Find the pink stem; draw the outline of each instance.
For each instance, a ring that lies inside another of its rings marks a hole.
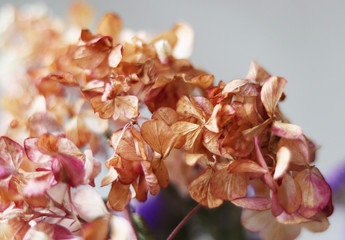
[[[172,240],[175,236],[180,230],[183,226],[194,214],[196,212],[200,209],[201,205],[199,204],[193,208],[183,219],[176,227],[171,233],[167,239],[168,240]]]

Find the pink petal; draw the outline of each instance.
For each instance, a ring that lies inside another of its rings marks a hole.
[[[29,197],[34,196],[43,196],[46,192],[51,186],[53,182],[53,176],[50,171],[48,172],[47,172],[45,176],[42,176],[38,178],[40,179],[35,179],[29,180],[25,186],[24,191],[25,196]]]
[[[36,163],[43,164],[52,161],[52,157],[48,155],[44,154],[43,154],[39,151],[38,144],[38,138],[27,138],[26,140],[25,138],[24,145],[26,154],[29,159],[30,160]]]
[[[297,125],[288,123],[284,123],[276,121],[274,121],[272,125],[272,130],[275,135],[284,138],[293,139],[297,139],[303,136],[303,131],[301,127]]]
[[[0,137],[0,157],[1,155],[0,161],[0,165],[2,166],[6,166],[11,168],[18,169],[23,160],[24,149],[19,144],[7,137],[3,136],[4,137]]]
[[[98,218],[105,216],[106,216],[110,213],[107,210],[103,200],[99,194],[92,188],[85,188],[77,190],[73,196],[73,205],[75,206],[76,210],[80,216],[82,218],[88,222],[92,221]]]
[[[58,157],[53,159],[52,166],[52,170],[54,174],[55,178],[58,182],[64,182],[69,184],[70,186],[75,187],[84,183],[84,179],[85,173],[84,163],[79,159],[75,157],[65,154],[60,153]]]
[[[300,186],[302,190],[302,200],[301,207],[299,211],[302,216],[309,218],[313,216],[317,213],[321,211],[327,206],[331,197],[331,190],[329,186],[319,171],[315,166],[310,169],[306,169],[296,175],[295,180]]]
[[[262,210],[266,210],[271,208],[271,199],[264,197],[248,197],[244,198],[241,198],[230,201],[237,206],[244,208],[244,209],[257,210],[261,211]]]

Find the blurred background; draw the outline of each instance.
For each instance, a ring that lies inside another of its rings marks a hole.
[[[345,93],[345,2],[336,0],[306,0],[302,1],[294,0],[287,1],[265,0],[258,1],[222,0],[207,1],[203,0],[176,0],[172,1],[136,0],[127,1],[109,0],[103,0],[93,1],[89,0],[95,11],[95,26],[103,14],[112,11],[121,16],[125,27],[137,31],[142,29],[154,33],[158,33],[170,29],[176,22],[181,21],[189,23],[194,30],[195,36],[194,50],[191,59],[193,64],[215,75],[217,81],[221,80],[225,81],[245,77],[251,60],[255,59],[273,75],[278,75],[286,78],[288,82],[285,92],[287,97],[280,107],[289,119],[294,123],[302,126],[307,136],[314,140],[316,144],[320,146],[316,164],[327,179],[334,182],[338,182],[341,189],[341,173],[335,171],[345,165],[345,113],[344,109]],[[326,232],[318,234],[312,234],[304,230],[298,239],[341,239],[344,233],[345,213],[345,207],[339,199],[334,214],[330,218],[331,226]],[[55,16],[65,18],[68,14],[68,8],[71,2],[66,0],[40,2]],[[30,3],[25,0],[14,0],[10,1],[0,0],[0,7],[10,3],[21,7]],[[234,236],[226,239],[241,239]],[[208,211],[209,218],[214,211]]]

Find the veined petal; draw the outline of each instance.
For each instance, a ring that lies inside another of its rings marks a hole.
[[[284,78],[279,77],[275,76],[271,76],[263,85],[261,91],[261,100],[266,110],[268,115],[271,117],[273,117],[277,105],[283,93],[283,91],[287,82]]]
[[[172,148],[173,148],[178,135],[174,133],[171,129],[164,121],[160,120],[152,120],[146,122],[142,124],[141,129],[141,134],[144,139],[149,145],[152,149],[162,155],[163,157],[164,158],[168,156]]]
[[[211,178],[213,174],[213,170],[209,168],[205,171],[205,172],[193,181],[189,186],[189,192],[192,198],[196,201],[205,206],[209,208],[214,208],[220,206],[223,202],[223,200],[219,198],[213,196],[211,189],[210,182]]]
[[[272,125],[272,130],[275,135],[284,138],[293,139],[297,139],[303,136],[303,131],[301,127],[297,125],[288,123],[283,123],[278,121],[274,121]]]
[[[129,185],[125,185],[119,182],[113,182],[111,189],[108,196],[108,202],[107,204],[109,208],[115,211],[123,211],[129,202],[131,198],[131,192],[129,188]]]
[[[331,196],[331,190],[329,186],[319,171],[316,167],[311,167],[313,168],[303,170],[296,175],[295,180],[299,185],[302,190],[303,188],[302,195],[302,202],[299,211],[302,216],[309,218],[313,216],[326,207],[328,203]]]

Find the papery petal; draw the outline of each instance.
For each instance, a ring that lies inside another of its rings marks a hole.
[[[265,228],[269,223],[269,220],[272,219],[272,215],[270,211],[256,211],[247,209],[243,209],[242,211],[241,220],[243,226],[250,231],[254,232],[258,232]]]
[[[297,139],[303,136],[303,131],[301,127],[297,125],[288,123],[283,123],[278,121],[274,121],[272,125],[272,130],[275,135],[284,138],[293,139]]]
[[[296,175],[295,180],[299,185],[302,190],[302,200],[301,207],[298,212],[304,217],[309,218],[313,216],[318,212],[325,208],[328,203],[331,196],[331,190],[329,186],[319,171],[316,167],[311,167],[313,168],[303,170]]]
[[[167,168],[163,160],[154,158],[152,161],[152,169],[157,178],[159,184],[162,188],[166,188],[168,186],[169,182],[169,176]]]
[[[57,183],[57,184],[48,189],[47,192],[50,197],[51,198],[56,202],[60,204],[62,204],[65,198],[68,188],[67,184],[63,183]]]
[[[284,175],[284,174],[288,168],[291,160],[291,153],[289,149],[285,147],[280,147],[278,151],[276,156],[277,160],[277,163],[275,169],[274,175],[274,179],[277,179]]]
[[[204,126],[209,130],[213,132],[217,133],[221,130],[219,130],[218,121],[220,117],[219,115],[220,115],[222,109],[222,105],[221,104],[217,104],[214,108],[212,114]]]
[[[133,134],[138,131],[136,131],[133,127],[132,129],[122,129],[115,132],[113,134],[111,137],[111,144],[113,148],[116,148],[115,153],[119,155],[121,157],[128,160],[134,160],[139,161],[144,159],[142,158],[147,158],[148,152],[147,154],[147,149],[148,148],[144,149],[144,153],[141,152],[138,146],[140,145],[144,145],[144,141],[143,140],[139,140],[139,144],[136,138],[135,138]],[[140,135],[139,133],[136,134]]]
[[[48,170],[45,174],[45,175],[39,177],[39,178],[28,180],[24,188],[24,195],[28,197],[39,196],[43,196],[50,187],[51,189],[52,183],[53,185],[54,178],[53,174],[49,171]]]
[[[296,212],[289,214],[284,211],[282,211],[282,213],[280,215],[276,216],[276,221],[283,224],[299,224],[309,222],[312,220],[310,219],[308,219],[302,216],[297,212]]]
[[[64,182],[69,184],[73,187],[75,187],[84,183],[85,171],[84,163],[78,158],[66,154],[60,153],[58,157],[53,160],[52,165],[52,170],[54,174],[55,178],[58,182]]]
[[[114,99],[108,100],[104,102],[103,100],[102,102],[102,96],[98,96],[93,98],[90,100],[90,103],[95,112],[99,114],[99,117],[105,119],[110,118],[114,115],[115,107],[115,103]]]
[[[110,184],[116,180],[118,176],[118,174],[114,168],[115,167],[110,167],[107,175],[102,179],[101,183],[101,187],[105,186]]]
[[[169,57],[172,55],[172,50],[171,46],[167,40],[162,39],[155,42],[154,45],[157,55],[159,59],[162,64],[167,64],[168,62]]]
[[[229,173],[247,173],[265,173],[269,172],[264,168],[259,165],[255,162],[251,160],[247,159],[241,159],[239,160],[235,160],[229,165],[228,169],[227,169]]]
[[[128,95],[129,96],[117,96],[115,100],[115,106],[114,117],[113,115],[114,120],[118,119],[120,117],[124,117],[130,119],[136,118],[139,114],[138,105],[138,99],[136,96],[132,96]]]
[[[200,75],[191,79],[189,82],[200,87],[204,89],[209,88],[211,86],[212,86],[214,80],[214,76],[210,74],[204,74]]]
[[[309,231],[317,233],[318,232],[323,232],[327,230],[330,224],[327,217],[320,215],[316,221],[313,221],[302,223],[302,226],[309,230]]]
[[[83,223],[82,232],[83,239],[89,240],[108,239],[109,232],[110,228],[109,223],[110,219],[108,218],[98,218],[91,222],[84,224]]]
[[[24,151],[23,147],[14,141],[7,137],[3,136],[0,139],[0,165],[3,167],[8,167],[14,169],[18,169],[21,164],[23,160]]]
[[[259,94],[258,91],[257,86],[248,80],[246,79],[236,79],[229,82],[229,83],[225,85],[224,89],[222,90],[222,94],[225,98],[226,97],[230,94],[238,94],[242,96],[251,97],[257,96]]]
[[[213,170],[209,168],[203,173],[203,174],[198,177],[189,185],[188,189],[191,196],[194,200],[205,206],[209,208],[214,208],[220,206],[223,202],[223,200],[219,198],[213,196],[210,183],[212,175],[213,175]]]
[[[308,165],[310,161],[310,157],[309,148],[305,140],[303,139],[287,139],[283,138],[279,141],[278,145],[278,149],[284,147],[288,149],[290,153],[290,157],[289,162],[293,164],[300,165]]]
[[[258,83],[264,82],[266,80],[270,77],[270,74],[261,66],[255,61],[252,61],[250,65],[249,70],[246,77],[248,79],[252,79],[256,81]]]
[[[174,123],[178,121],[179,117],[177,113],[174,109],[167,107],[161,107],[152,114],[152,119],[160,120],[164,121],[167,125],[171,126]]]
[[[147,121],[142,124],[141,129],[141,134],[144,139],[149,145],[152,149],[162,155],[163,157],[164,158],[168,156],[172,148],[173,148],[178,135],[173,132],[169,126],[165,124],[166,123],[161,120],[150,120],[152,121]]]
[[[156,195],[159,193],[160,189],[159,183],[157,178],[153,171],[153,169],[150,162],[148,161],[142,161],[141,164],[145,177],[146,183],[152,195]]]
[[[28,158],[33,162],[40,164],[49,163],[53,159],[51,156],[44,154],[39,150],[38,145],[38,138],[26,138],[24,142],[25,151]]]
[[[88,149],[87,151],[86,149],[84,153],[85,157],[85,173],[84,182],[85,184],[89,184],[92,186],[94,186],[94,180],[101,171],[101,163],[94,158],[93,159],[92,151]]]
[[[284,78],[273,76],[272,75],[263,85],[261,91],[261,100],[266,110],[268,115],[271,117],[274,115],[276,107],[283,93],[283,91],[287,82]]]
[[[190,56],[192,52],[194,40],[194,34],[193,30],[191,26],[185,23],[177,23],[173,28],[173,33],[174,31],[176,35],[178,40],[173,50],[173,56],[178,59],[188,59]]]
[[[290,214],[298,210],[301,204],[302,198],[302,194],[301,190],[299,186],[295,181],[289,174],[285,174],[281,185],[278,187],[277,192],[278,201],[279,203],[284,209],[288,214]]]
[[[247,190],[247,177],[245,174],[241,173],[228,173],[227,168],[223,168],[223,169],[215,171],[215,172],[212,176],[210,182],[211,191],[213,196],[217,198],[220,198],[224,200],[228,200],[230,201],[237,198],[241,198],[246,196]]]
[[[73,205],[75,208],[80,217],[89,222],[101,217],[107,216],[109,213],[107,210],[103,200],[101,197],[94,189],[90,188],[84,188],[82,189],[78,189],[74,194],[72,199],[73,203]]]
[[[249,230],[255,232],[259,232],[260,237],[265,240],[273,240],[277,239],[288,240],[292,240],[296,238],[300,233],[301,229],[298,224],[283,224],[276,222],[275,218],[274,218],[269,210],[264,211],[260,211],[246,210],[246,209],[242,211],[242,216],[241,218],[243,226]]]
[[[205,118],[203,114],[202,109],[192,102],[187,96],[182,96],[177,103],[176,110],[180,115],[187,117],[194,117],[200,121],[203,122],[205,121]]]
[[[172,125],[171,127],[174,132],[185,136],[186,137],[186,141],[183,147],[187,150],[191,149],[196,145],[194,144],[198,145],[201,143],[202,137],[202,128],[200,125],[188,122],[180,121]]]
[[[240,198],[231,200],[231,202],[237,206],[241,207],[245,209],[256,210],[260,211],[270,209],[271,207],[271,199],[266,197],[247,197],[245,198]]]
[[[118,44],[113,48],[108,57],[108,65],[113,68],[117,67],[120,62],[122,58],[122,54],[123,46],[122,44]]]
[[[123,27],[123,24],[121,18],[117,15],[113,13],[109,13],[105,14],[99,23],[97,27],[97,32],[102,35],[106,36],[110,36],[113,40],[115,42],[117,42]]]
[[[107,206],[111,209],[115,211],[123,211],[129,202],[131,198],[131,192],[128,185],[121,184],[120,182],[113,182],[112,185],[111,189],[108,196],[108,201]]]

